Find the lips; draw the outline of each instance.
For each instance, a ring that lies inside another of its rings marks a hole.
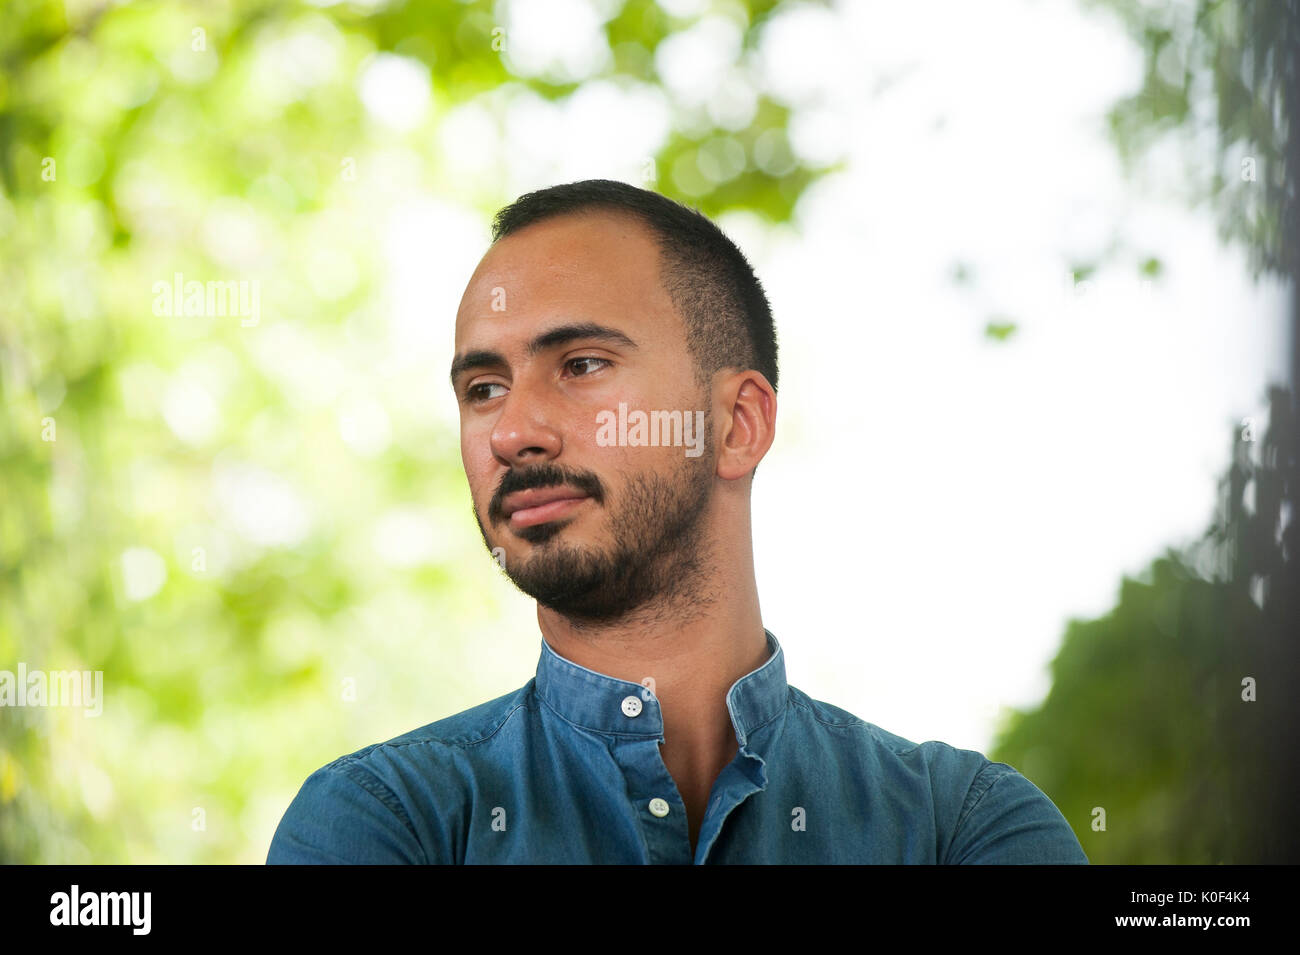
[[[507,496],[503,502],[503,512],[508,517],[521,510],[534,508],[557,501],[573,499],[584,499],[589,496],[583,492],[572,489],[559,487],[555,488],[538,489],[516,492]]]
[[[502,511],[514,527],[525,527],[553,520],[570,512],[590,496],[585,493],[572,488],[554,487],[516,492],[507,496],[503,502]]]

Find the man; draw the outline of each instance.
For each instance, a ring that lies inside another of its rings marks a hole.
[[[597,179],[529,193],[497,214],[492,245],[468,283],[457,317],[451,378],[460,408],[462,458],[482,536],[516,586],[535,599],[543,641],[536,677],[518,691],[337,760],[310,776],[280,822],[268,863],[1087,863],[1078,841],[1052,801],[1013,768],[935,741],[916,745],[786,685],[783,650],[762,624],[752,558],[750,492],[756,467],[774,441],[778,347],[767,297],[743,255],[707,218],[654,193]]]

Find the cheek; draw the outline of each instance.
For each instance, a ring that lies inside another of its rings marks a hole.
[[[493,479],[498,466],[490,447],[487,434],[478,435],[462,432],[460,447],[463,469],[475,500],[485,500],[494,490]]]
[[[485,461],[493,460],[492,443],[493,418],[477,416],[467,422],[463,421],[460,428],[460,447],[462,460],[468,470],[474,468],[482,469]]]
[[[567,434],[573,446],[589,449],[598,461],[616,462],[620,466],[635,469],[650,464],[650,455],[644,452],[658,452],[658,448],[620,446],[603,442],[604,437],[617,438],[621,402],[624,421],[636,411],[666,410],[670,408],[641,389],[631,390],[625,388],[619,391],[611,389],[594,398],[568,420]]]
[[[604,402],[594,402],[589,409],[585,409],[570,417],[566,430],[566,443],[576,447],[595,449],[603,452],[608,449],[599,446],[596,438],[599,427],[598,414],[606,410]],[[610,410],[616,412],[617,401]]]

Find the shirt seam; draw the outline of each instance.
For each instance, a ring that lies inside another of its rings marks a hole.
[[[889,743],[881,738],[874,732],[875,727],[866,721],[856,717],[846,722],[835,722],[821,718],[814,708],[799,700],[791,692],[788,699],[792,704],[800,707],[807,711],[813,719],[823,725],[838,728],[864,727],[877,743],[884,746],[895,755],[902,755],[918,750],[922,744],[912,743],[909,747],[902,749],[896,749]]]
[[[431,735],[427,737],[405,740],[392,740],[374,744],[357,752],[340,757],[330,766],[346,763],[360,762],[377,750],[399,749],[411,746],[436,743],[452,747],[466,748],[487,742],[497,735],[519,709],[529,709],[527,701],[515,704],[501,719],[500,723],[485,735],[461,741]]]
[[[785,713],[785,708],[779,708],[767,719],[747,731],[745,736],[751,737],[756,733],[774,722]],[[789,695],[787,691],[787,702],[790,700]]]
[[[378,779],[369,769],[353,762],[326,768],[333,772],[338,773],[366,790],[401,820],[419,848],[425,865],[429,864],[427,852],[409,816],[399,798],[383,781]],[[365,775],[360,775],[353,773],[354,768]]]
[[[964,825],[988,793],[999,780],[1016,772],[1013,768],[1002,766],[990,761],[973,780],[965,800],[949,845],[956,843]],[[987,782],[977,791],[977,787],[984,776],[990,776]]]

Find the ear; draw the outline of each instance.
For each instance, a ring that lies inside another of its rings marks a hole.
[[[775,391],[764,375],[754,369],[740,371],[718,372],[714,387],[714,406],[718,411],[716,435],[717,441],[717,476],[727,480],[737,480],[752,472],[771,446],[774,440],[777,405]]]

